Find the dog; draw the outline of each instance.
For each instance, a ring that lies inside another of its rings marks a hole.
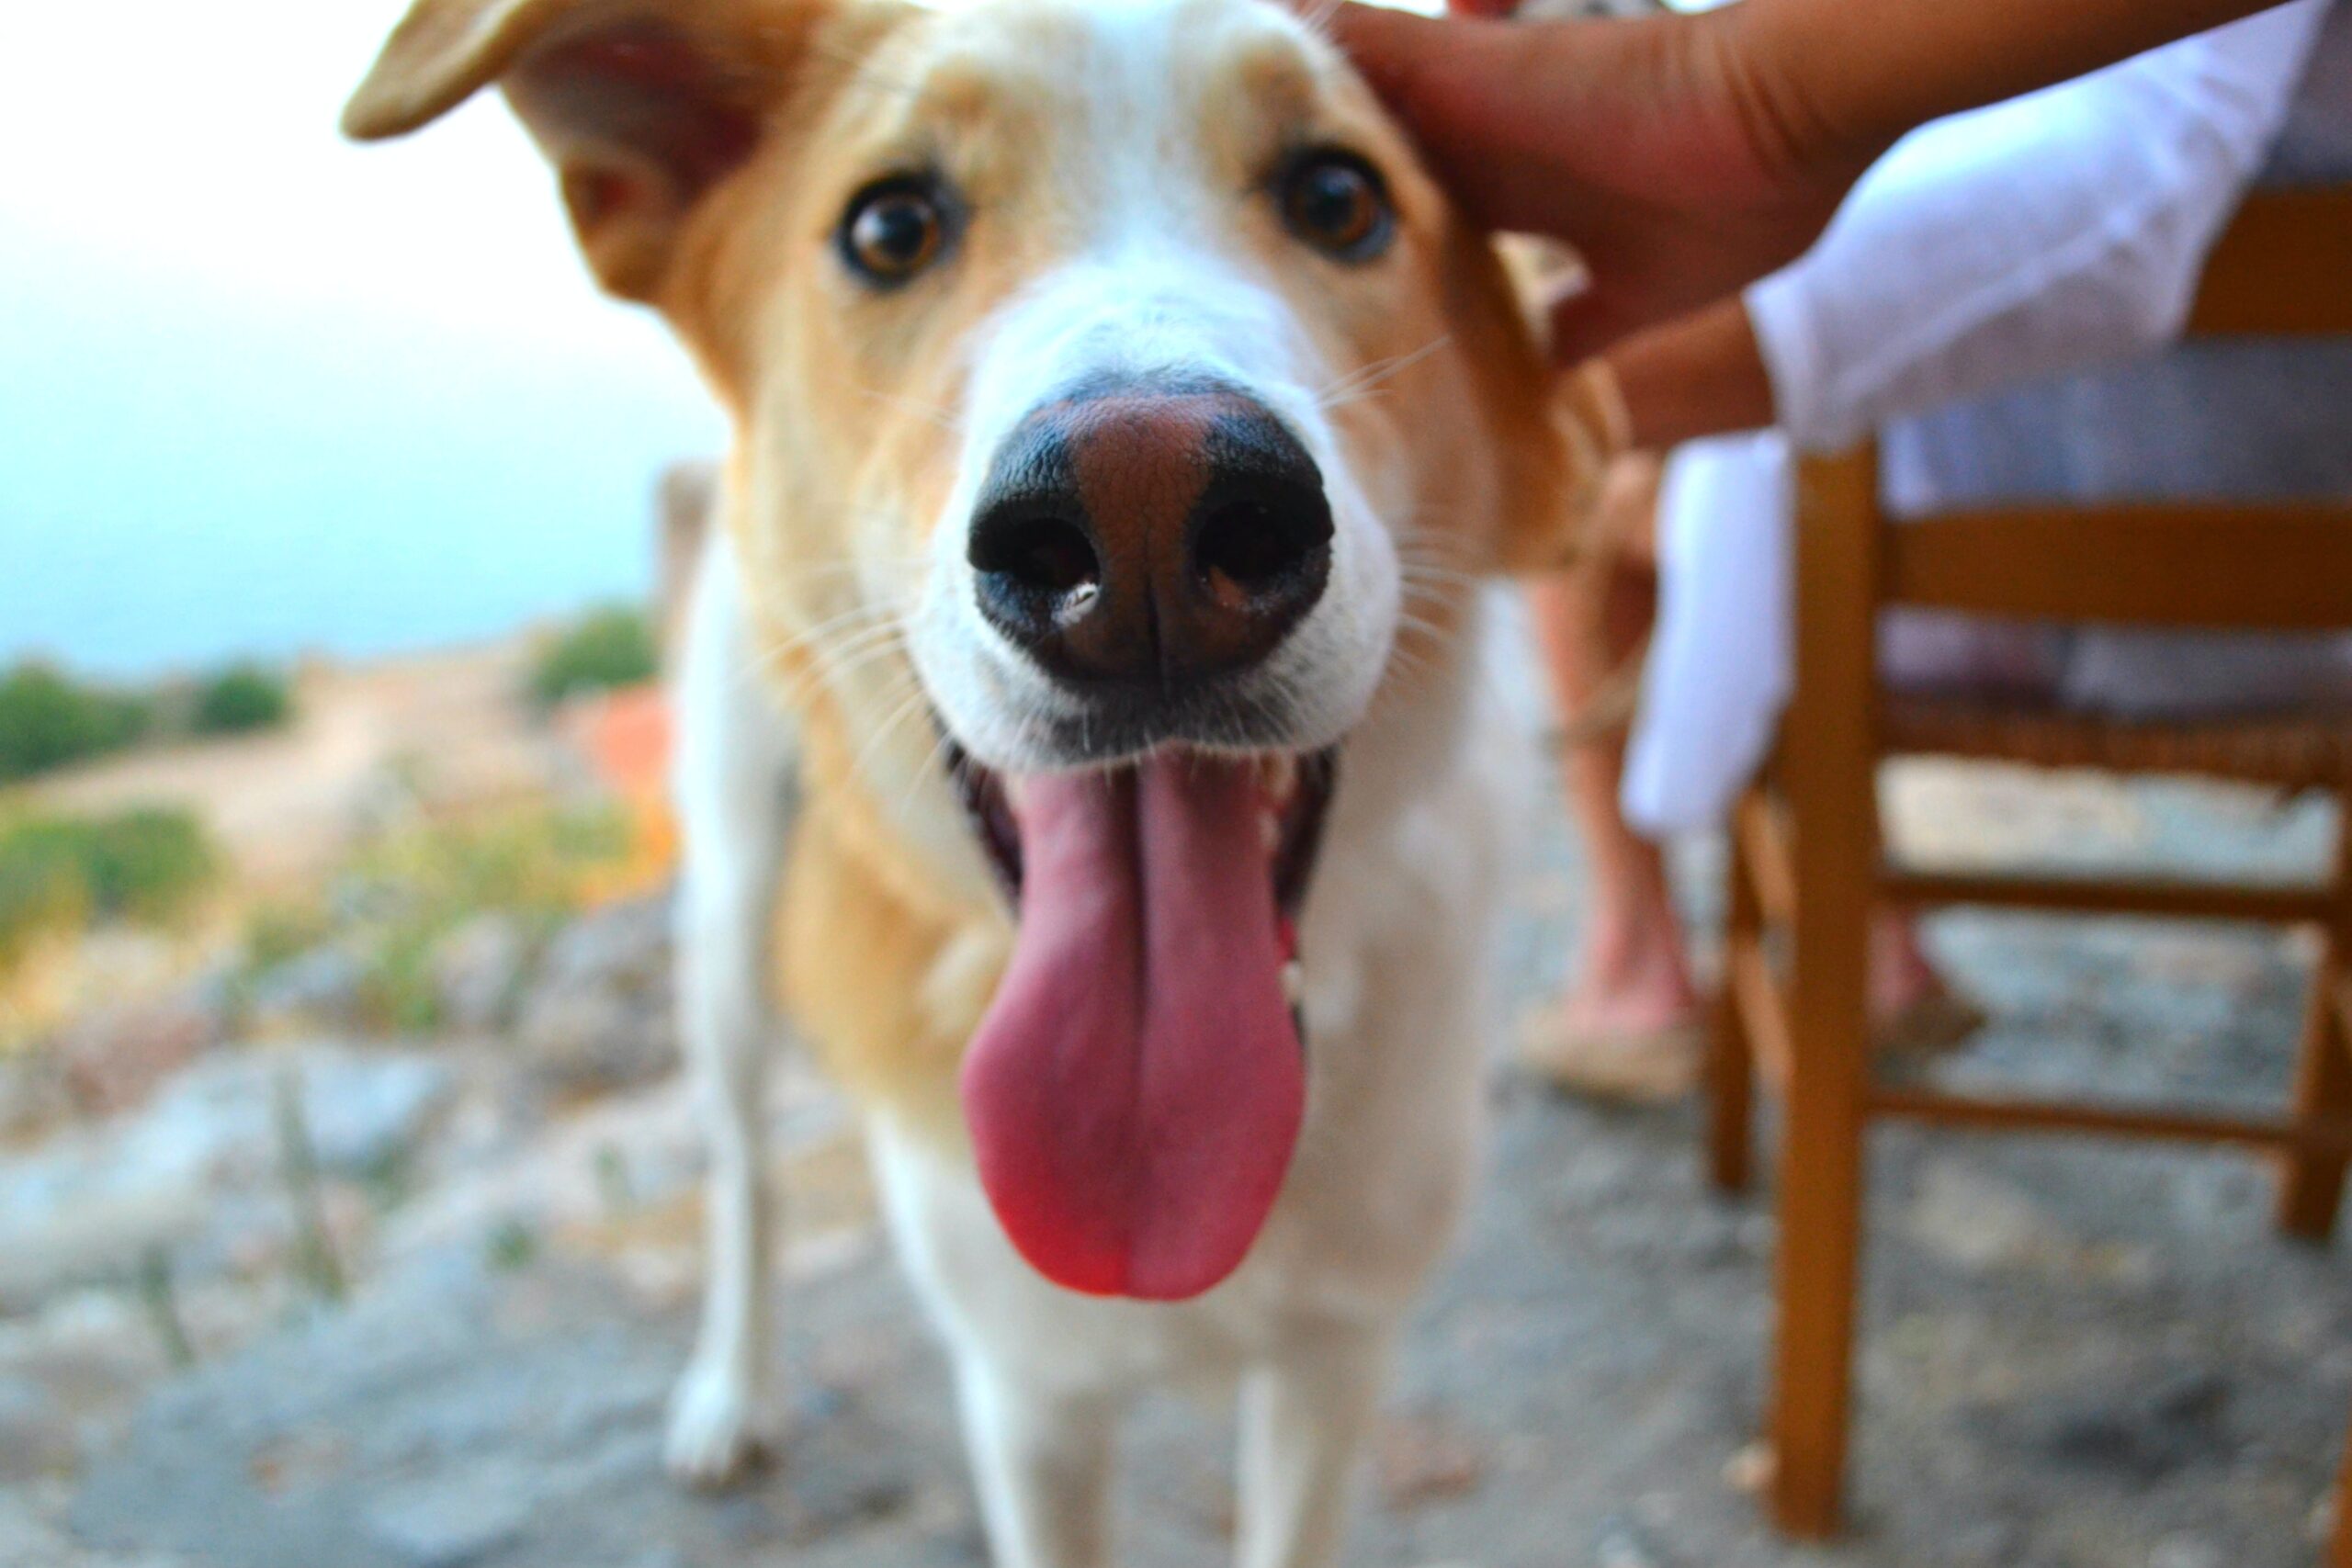
[[[657,309],[700,368],[733,428],[678,678],[683,1022],[707,1100],[709,1280],[700,1337],[672,1408],[669,1462],[696,1483],[732,1475],[769,1436],[773,1197],[762,1146],[763,1057],[779,997],[859,1106],[895,1246],[949,1349],[991,1553],[1002,1568],[1081,1568],[1108,1562],[1111,1438],[1123,1404],[1156,1384],[1237,1389],[1242,1425],[1238,1560],[1249,1568],[1319,1568],[1339,1553],[1351,1477],[1401,1323],[1473,1183],[1498,912],[1533,756],[1489,679],[1491,577],[1558,561],[1606,445],[1591,400],[1553,374],[1493,244],[1456,216],[1370,92],[1309,22],[1262,0],[998,0],[934,10],[896,0],[420,0],[349,104],[345,129],[359,140],[406,134],[494,83],[549,158],[588,265],[608,291]]]

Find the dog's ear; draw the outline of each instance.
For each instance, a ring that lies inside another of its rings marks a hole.
[[[627,298],[650,301],[660,295],[683,226],[704,197],[752,158],[775,122],[817,33],[848,0],[417,0],[345,109],[342,128],[356,140],[389,139],[422,128],[495,81],[560,173],[562,195],[592,267],[606,289]]]
[[[1507,525],[1501,557],[1505,569],[1515,573],[1545,573],[1580,565],[1621,548],[1623,541],[1602,537],[1600,498],[1612,464],[1627,452],[1627,415],[1613,376],[1597,360],[1566,373],[1553,372],[1541,408],[1543,420],[1551,426],[1561,464],[1551,505],[1520,512]]]
[[[1623,417],[1612,408],[1614,389],[1580,372],[1564,375],[1552,366],[1544,349],[1544,319],[1530,304],[1544,289],[1534,260],[1521,248],[1500,248],[1487,237],[1456,223],[1446,237],[1449,315],[1472,374],[1472,387],[1498,462],[1497,532],[1487,543],[1488,567],[1508,574],[1546,573],[1572,565],[1583,556],[1602,473],[1622,442]]]

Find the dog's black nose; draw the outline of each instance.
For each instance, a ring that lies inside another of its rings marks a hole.
[[[1265,660],[1322,596],[1329,578],[1333,525],[1319,470],[1297,439],[1261,403],[1226,388],[1160,389],[1131,384],[1072,395],[1036,412],[1006,442],[979,499],[967,546],[982,615],[1057,678],[1074,683],[1155,684],[1170,688],[1245,670]]]

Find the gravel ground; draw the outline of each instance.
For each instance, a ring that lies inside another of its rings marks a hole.
[[[1498,1070],[1493,1178],[1457,1254],[1416,1321],[1351,1558],[1367,1568],[1714,1568],[1814,1562],[1890,1568],[2263,1568],[2312,1562],[2352,1388],[2352,1287],[2343,1251],[2287,1245],[2267,1229],[2267,1175],[2236,1156],[1884,1131],[1873,1145],[1870,1254],[1850,1535],[1833,1551],[1789,1549],[1766,1532],[1746,1490],[1760,1404],[1771,1224],[1762,1203],[1713,1199],[1699,1182],[1693,1111],[1620,1111],[1568,1102]],[[482,1238],[444,1226],[376,1268],[345,1308],[285,1313],[189,1372],[124,1371],[136,1317],[0,1322],[0,1562],[53,1568],[656,1568],[790,1562],[807,1568],[922,1568],[982,1562],[940,1361],[870,1221],[870,1201],[838,1126],[804,1105],[792,1179],[816,1219],[792,1249],[789,1357],[797,1427],[780,1463],[721,1500],[678,1495],[658,1473],[660,1405],[690,1334],[691,1209],[684,1196],[637,1193],[598,1221]],[[1952,915],[1929,932],[1937,953],[2004,1021],[1930,1075],[1952,1082],[2086,1085],[2256,1104],[2281,1092],[2305,957],[2292,942],[2241,933]],[[2325,817],[2184,788],[2133,788],[1921,770],[1895,783],[1905,840],[1945,860],[2010,852],[2081,864],[2118,855],[2188,868],[2246,856],[2285,872],[2316,863]],[[1219,1562],[1232,1508],[1223,1413],[1170,1404],[1142,1413],[1125,1469],[1124,1568]],[[1563,834],[1547,841],[1510,953],[1519,991],[1532,1001],[1555,986],[1576,920],[1577,860]],[[590,1154],[601,1173],[628,1149],[626,1099]],[[1684,868],[1695,905],[1705,906],[1713,870],[1701,854]],[[675,1141],[674,1103],[643,1119]]]

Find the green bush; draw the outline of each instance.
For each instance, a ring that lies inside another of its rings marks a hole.
[[[161,923],[176,919],[211,885],[219,860],[198,821],[184,810],[143,809],[96,818],[28,817],[0,824],[0,964],[11,960],[37,934],[116,919]]]
[[[581,693],[631,686],[651,679],[658,671],[659,652],[654,630],[643,612],[626,607],[612,607],[590,614],[549,638],[540,649],[531,680],[532,694],[540,704],[550,706]]]
[[[130,745],[147,729],[151,716],[148,705],[135,697],[75,683],[44,663],[27,662],[0,677],[0,784],[13,782]]]
[[[233,665],[204,680],[198,687],[188,722],[192,733],[202,736],[239,734],[282,725],[290,715],[292,705],[288,683],[283,676],[258,664]]]
[[[631,823],[626,812],[613,807],[557,807],[536,804],[500,808],[464,819],[429,822],[388,833],[360,847],[341,868],[323,907],[266,906],[248,922],[242,972],[249,982],[288,959],[331,941],[362,960],[359,1005],[370,1025],[399,1032],[430,1032],[442,1020],[435,961],[446,939],[476,916],[493,912],[511,918],[527,943],[541,943],[592,898],[595,888],[631,852]]]
[[[89,899],[71,864],[49,853],[0,852],[0,973],[5,973],[21,955],[27,945],[42,933],[79,929],[89,918]]]

